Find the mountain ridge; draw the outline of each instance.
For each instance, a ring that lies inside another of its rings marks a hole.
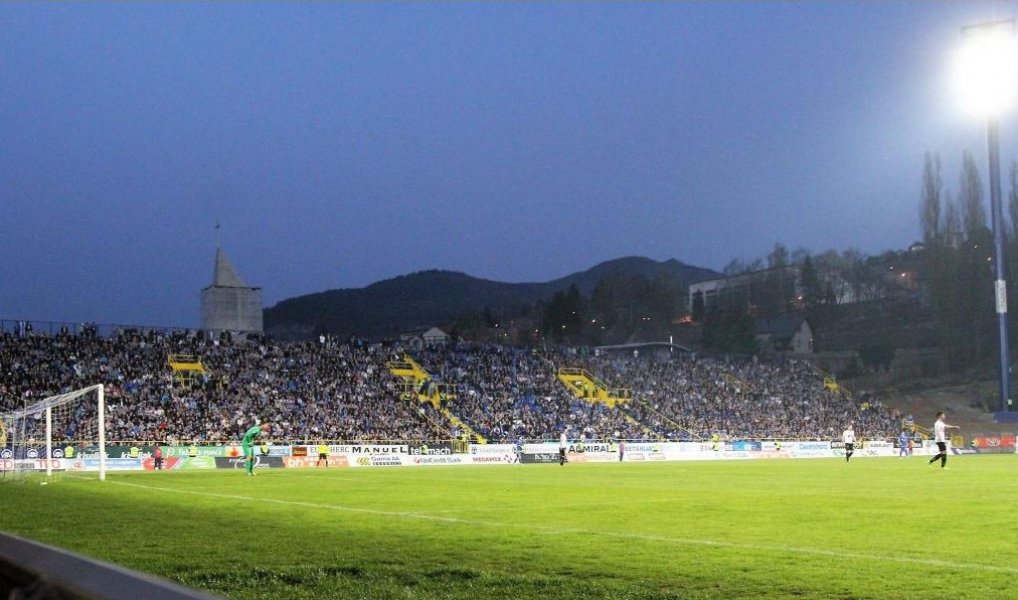
[[[364,287],[332,289],[285,299],[264,310],[265,331],[274,337],[295,339],[310,337],[322,332],[342,336],[355,335],[368,338],[391,337],[405,331],[433,325],[442,326],[467,313],[484,311],[523,311],[529,306],[548,301],[556,292],[563,291],[575,284],[582,294],[589,295],[603,278],[620,276],[669,277],[676,279],[685,290],[689,284],[721,276],[714,270],[686,264],[674,258],[658,262],[645,257],[628,256],[602,262],[588,269],[545,282],[508,283],[475,277],[462,272],[437,269],[419,271],[372,283]]]

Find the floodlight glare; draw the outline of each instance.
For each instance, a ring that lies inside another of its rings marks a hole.
[[[1018,39],[1015,35],[1013,20],[966,28],[963,33],[964,41],[955,58],[953,66],[954,84],[964,111],[980,117],[996,117],[1015,105],[1018,100]]]
[[[1000,178],[999,137],[999,119],[1003,112],[1014,105],[1018,92],[1018,44],[1015,37],[1015,19],[1009,19],[970,26],[962,29],[964,43],[956,56],[953,67],[955,86],[965,109],[980,116],[986,120],[992,226],[994,243],[994,290],[1000,342],[1000,392],[1001,414],[1009,412],[1011,406],[1009,328],[1004,246],[1004,226]]]

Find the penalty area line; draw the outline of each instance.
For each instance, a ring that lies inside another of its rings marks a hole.
[[[345,512],[487,527],[525,529],[549,535],[586,535],[622,539],[754,551],[773,552],[881,562],[885,561],[934,567],[1018,574],[1018,567],[1014,567],[913,557],[892,556],[773,544],[760,544],[649,535],[577,528],[563,528],[513,522],[489,521],[406,511],[390,511],[293,500],[288,500],[212,492],[206,492],[107,480],[111,484],[165,492],[250,502],[333,510]]]

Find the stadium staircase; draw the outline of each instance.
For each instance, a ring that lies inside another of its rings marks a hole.
[[[429,373],[409,355],[404,354],[402,360],[388,362],[387,367],[391,373],[403,382],[405,397],[415,397],[418,401],[430,403],[435,409],[441,413],[464,435],[471,439],[477,440],[477,443],[487,443],[487,439],[481,435],[448,409],[446,404],[457,398],[453,386],[435,382]]]
[[[824,388],[835,393],[845,395],[850,398],[851,394],[848,390],[843,387],[831,376],[825,373],[824,374]]]
[[[629,402],[631,398],[630,390],[623,388],[612,388],[589,372],[584,369],[563,367],[557,370],[557,376],[574,397],[585,400],[590,403],[599,402],[611,407]]]
[[[196,381],[207,379],[209,371],[197,356],[192,355],[182,354],[170,354],[167,359],[167,363],[173,371],[174,376],[178,382],[185,386],[192,387]]]
[[[703,441],[702,438],[698,438],[694,432],[686,428],[674,420],[661,413],[648,403],[638,399],[634,401],[641,405],[649,412],[657,416],[663,421],[668,423],[678,430],[685,432],[688,436],[690,441]],[[660,438],[661,436],[649,428],[642,422],[627,414],[624,417],[629,421],[643,428],[649,438]]]
[[[747,381],[729,372],[725,372],[724,375],[725,380],[739,390],[739,394],[753,393],[757,390]]]
[[[841,396],[848,400],[852,400],[853,396],[850,390],[840,385],[831,374],[819,369],[815,369],[823,376],[823,384],[825,389]],[[902,429],[912,434],[918,434],[921,439],[926,440],[932,438],[933,432],[926,428],[917,424],[913,420],[902,419],[901,424]],[[952,438],[952,443],[959,446],[964,445],[964,441],[955,442],[955,438]],[[859,408],[866,409],[869,407],[869,403],[862,403]]]

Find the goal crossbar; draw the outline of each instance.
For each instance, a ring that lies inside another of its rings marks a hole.
[[[11,423],[30,418],[44,416],[46,420],[46,431],[45,440],[47,452],[47,459],[52,457],[52,426],[51,419],[53,410],[67,405],[95,391],[97,399],[97,424],[99,471],[99,479],[104,481],[106,473],[105,409],[104,388],[102,383],[84,388],[47,397],[27,407],[0,415],[0,420]],[[49,460],[47,460],[47,475],[50,474]],[[7,432],[7,437],[18,432]]]

